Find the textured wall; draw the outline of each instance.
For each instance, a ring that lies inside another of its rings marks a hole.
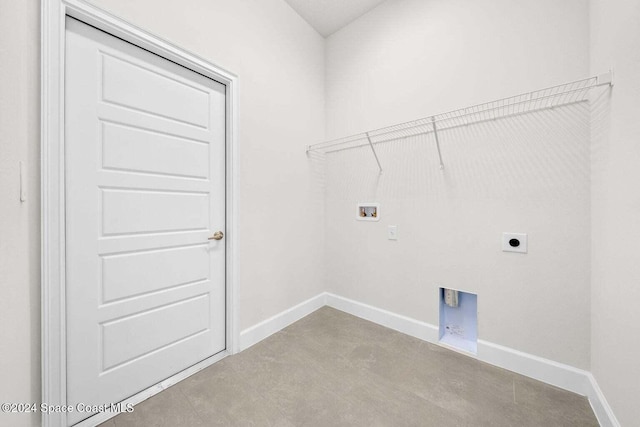
[[[615,85],[610,95],[595,98],[592,125],[592,206],[592,372],[622,426],[635,426],[640,418],[638,399],[640,392],[640,312],[634,303],[640,301],[640,264],[638,260],[640,252],[640,195],[638,184],[640,180],[640,53],[640,3],[636,0],[591,0],[591,64],[593,73],[613,66],[615,75]]]
[[[39,2],[34,0],[16,2],[0,1],[0,121],[0,239],[0,379],[0,402],[34,402],[40,399],[40,235],[39,154],[40,150],[39,79]],[[39,414],[14,416],[0,413],[0,425],[22,426],[39,425]],[[19,164],[22,160],[27,169],[27,202],[19,202]]]
[[[589,110],[586,104],[441,132],[440,137],[446,170],[440,172],[432,135],[379,146],[379,155],[386,172],[379,178],[369,148],[327,154],[326,250],[329,291],[436,325],[438,321],[438,285],[478,292],[479,338],[582,368],[589,369],[589,273],[590,269]],[[390,0],[327,39],[326,58],[327,136],[337,137],[581,78],[588,76],[588,3],[584,0],[531,2],[502,0],[476,2],[465,0]],[[501,253],[501,233],[505,231],[529,233],[529,255]],[[357,201],[382,202],[380,223],[355,222],[354,211]],[[387,241],[386,226],[398,225],[399,241]]]

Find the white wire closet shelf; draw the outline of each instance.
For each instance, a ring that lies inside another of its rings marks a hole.
[[[588,101],[588,96],[591,89],[606,85],[613,86],[612,71],[606,73],[567,83],[492,101],[426,117],[419,119],[357,134],[308,146],[306,152],[318,152],[327,153],[367,146],[371,148],[381,174],[383,170],[375,149],[376,144],[429,133],[434,133],[441,169],[444,165],[441,154],[438,132],[445,130],[487,121],[499,119]]]

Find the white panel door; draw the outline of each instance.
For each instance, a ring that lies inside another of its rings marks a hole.
[[[225,240],[207,240],[216,231],[225,231],[225,86],[76,20],[67,17],[65,96],[66,274],[67,368],[67,398],[70,405],[83,403],[95,405],[117,403],[225,349]],[[70,426],[92,414],[74,412],[69,415]]]

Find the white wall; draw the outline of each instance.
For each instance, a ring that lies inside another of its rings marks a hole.
[[[640,252],[640,195],[639,191],[640,171],[640,4],[637,0],[592,0],[590,12],[591,26],[591,66],[594,71],[613,67],[615,71],[615,86],[610,96],[599,100],[593,114],[592,179],[592,311],[592,371],[622,426],[638,425],[640,410],[638,403],[640,392],[640,313],[636,305],[640,298],[640,264],[638,260]]]
[[[239,318],[241,330],[253,325],[323,291],[322,268],[322,234],[317,232],[323,222],[314,212],[322,201],[314,187],[314,176],[303,151],[306,143],[324,138],[324,40],[282,0],[252,0],[242,1],[206,0],[162,1],[94,0],[93,3],[130,22],[205,58],[239,75],[240,89],[240,227]],[[0,364],[0,401],[30,402],[40,400],[39,255],[39,86],[39,1],[0,2],[3,58],[0,62],[2,139],[1,171],[0,268],[3,294],[0,300]],[[24,158],[29,164],[29,176],[32,188],[29,203],[22,205],[18,202],[17,163]],[[36,421],[23,417],[11,417],[11,426],[36,425]]]
[[[588,0],[543,1],[507,0],[390,0],[328,38],[326,50],[326,126],[328,139],[421,117],[585,77],[589,71],[588,41],[589,35]]]
[[[446,169],[439,171],[432,136],[378,146],[385,173],[379,177],[369,148],[327,154],[326,250],[329,291],[432,324],[438,324],[437,285],[478,292],[479,338],[581,368],[588,368],[590,348],[590,268],[589,113],[586,104],[441,133],[441,142]],[[588,2],[584,0],[530,2],[507,0],[390,0],[327,39],[326,53],[326,136],[338,137],[585,77],[589,74]],[[506,254],[499,251],[502,231],[529,232],[529,255]],[[354,221],[356,201],[381,201],[381,221],[377,224]],[[386,225],[398,225],[399,241],[386,241]]]
[[[0,1],[0,100],[0,325],[0,402],[31,402],[40,400],[40,269],[39,245],[40,241],[39,148],[39,1]],[[37,425],[40,414],[15,416],[0,413],[0,425],[22,426]],[[19,161],[24,162],[29,172],[27,202],[21,203],[19,199]]]

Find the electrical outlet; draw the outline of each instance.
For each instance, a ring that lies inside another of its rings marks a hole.
[[[502,251],[507,252],[527,253],[528,249],[527,234],[521,233],[510,233],[506,232],[502,234]]]

